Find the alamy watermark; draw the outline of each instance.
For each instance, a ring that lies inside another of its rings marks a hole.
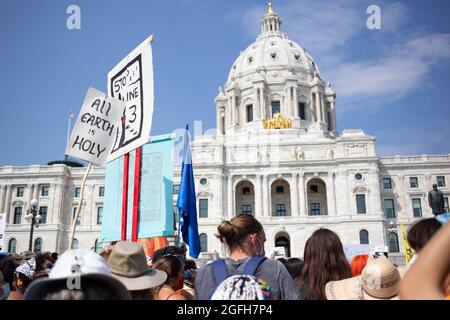
[[[80,30],[81,28],[81,10],[79,6],[77,5],[69,5],[66,10],[66,13],[70,16],[68,16],[66,21],[66,25],[69,30]]]
[[[381,8],[377,5],[372,5],[368,6],[366,13],[370,15],[367,19],[366,24],[368,29],[371,30],[380,30],[381,28]]]

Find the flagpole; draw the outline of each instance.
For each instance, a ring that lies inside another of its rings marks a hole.
[[[66,146],[68,146],[69,141],[70,133],[71,122],[73,117],[73,113],[71,109],[69,109],[69,116],[67,132],[66,142]],[[65,161],[68,161],[68,155],[65,154]]]

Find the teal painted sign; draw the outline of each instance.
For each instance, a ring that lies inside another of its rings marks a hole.
[[[174,142],[170,134],[152,137],[151,142],[142,146],[139,210],[138,238],[145,238],[174,235],[173,198],[173,156]],[[122,199],[124,156],[108,163],[106,168],[104,204],[102,226],[99,242],[121,241]],[[130,152],[129,170],[127,228],[127,240],[131,239],[134,184],[134,167],[135,151]]]

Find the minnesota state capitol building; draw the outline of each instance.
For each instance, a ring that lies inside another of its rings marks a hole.
[[[336,94],[329,83],[324,80],[315,61],[304,49],[281,32],[281,19],[270,7],[261,21],[261,34],[234,61],[225,84],[215,99],[217,134],[198,136],[192,145],[194,170],[196,181],[198,219],[203,252],[225,254],[225,249],[215,237],[219,222],[241,213],[254,214],[264,225],[267,239],[266,250],[269,254],[277,247],[284,247],[286,255],[302,257],[306,240],[314,230],[323,227],[331,229],[339,235],[344,245],[365,244],[387,246],[393,255],[401,255],[403,248],[400,225],[407,227],[419,218],[432,216],[427,200],[427,193],[435,182],[444,194],[447,212],[450,193],[450,155],[431,155],[376,157],[375,138],[358,129],[337,131],[336,116]],[[68,245],[70,221],[79,200],[80,186],[85,169],[61,165],[34,165],[25,167],[0,166],[0,212],[7,212],[5,247],[10,251],[20,252],[28,249],[30,225],[24,218],[32,199],[37,197],[43,221],[34,233],[34,250],[64,251]],[[104,169],[96,167],[89,177],[73,246],[98,249],[102,246],[97,241],[100,231],[103,212]],[[179,186],[180,167],[175,167],[174,204]]]

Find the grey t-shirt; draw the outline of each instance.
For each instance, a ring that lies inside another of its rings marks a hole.
[[[265,281],[273,289],[271,300],[300,300],[298,288],[283,264],[277,260],[265,259],[259,266],[254,276],[259,280]],[[215,277],[211,263],[201,268],[200,268],[196,276],[195,285],[195,300],[208,300],[216,286]],[[247,258],[235,261],[226,257],[225,261],[230,276],[242,273],[245,263],[250,258]]]

